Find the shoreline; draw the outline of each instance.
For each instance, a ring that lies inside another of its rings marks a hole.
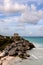
[[[32,65],[36,65],[36,62],[38,62],[38,64],[41,63],[42,62],[43,64],[42,59],[43,61],[43,48],[38,47],[37,44],[33,43],[30,42],[30,41],[23,38],[17,34],[14,34],[13,38],[11,40],[13,39],[13,41],[9,46],[8,44],[0,55],[1,59],[0,60],[2,63],[2,65],[18,65],[16,64],[21,65],[27,65],[25,64],[29,65],[27,64]],[[40,62],[39,63],[39,61],[40,61]],[[1,64],[0,63],[0,65],[1,65]],[[42,64],[40,64],[40,65],[41,65]]]
[[[3,64],[2,65],[17,65],[18,64],[18,65],[28,65],[29,64],[29,65],[43,65],[43,48],[34,48],[34,49],[32,49],[31,51],[28,52],[29,54],[31,53],[31,54],[33,54],[34,56],[31,56],[29,58],[23,60],[21,58],[18,57],[6,56],[5,58],[6,58],[6,60],[3,58],[2,59],[4,59],[3,61]],[[36,52],[38,52],[36,53]],[[37,56],[35,57],[35,56]],[[37,58],[36,58],[37,57]]]

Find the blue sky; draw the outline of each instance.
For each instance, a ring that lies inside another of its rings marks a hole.
[[[9,35],[10,36],[14,34],[14,33],[18,33],[22,36],[43,36],[43,0],[0,0],[0,35]]]

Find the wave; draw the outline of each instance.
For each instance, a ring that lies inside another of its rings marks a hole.
[[[33,58],[38,60],[39,59],[43,59],[43,48],[35,48],[30,51],[29,50],[29,54],[32,56],[30,57],[34,57]]]
[[[36,43],[32,43],[34,44],[36,48],[39,48],[43,45]]]
[[[34,44],[36,48],[43,48],[43,44],[41,43],[34,43],[33,41],[33,45]]]

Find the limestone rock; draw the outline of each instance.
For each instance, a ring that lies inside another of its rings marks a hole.
[[[23,60],[18,57],[7,56],[1,59],[2,62],[2,65],[10,65],[19,64],[21,62],[23,62],[21,61]]]
[[[27,40],[26,40],[20,36],[16,33],[17,34],[14,34],[13,38],[14,42],[10,43],[12,44],[6,46],[4,50],[0,55],[0,57],[9,56],[19,56],[21,58],[26,58],[27,56],[27,52],[26,54],[27,50],[32,50],[30,49],[35,48],[35,46]],[[29,54],[28,58],[30,56]],[[21,53],[21,54],[20,55],[20,53]]]

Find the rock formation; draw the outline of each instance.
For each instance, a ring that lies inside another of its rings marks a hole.
[[[31,49],[36,47],[33,45],[33,44],[21,37],[16,33],[17,34],[14,34],[13,38],[12,36],[13,42],[12,43],[6,46],[2,52],[1,54],[0,52],[0,58],[7,57],[5,56],[13,57],[17,57],[17,56],[23,59],[27,59],[26,58],[31,56],[25,52],[27,52],[27,50],[31,50]],[[0,62],[1,63],[1,60]],[[1,65],[2,64],[0,64],[0,65]],[[4,64],[3,63],[3,65],[4,65]]]

